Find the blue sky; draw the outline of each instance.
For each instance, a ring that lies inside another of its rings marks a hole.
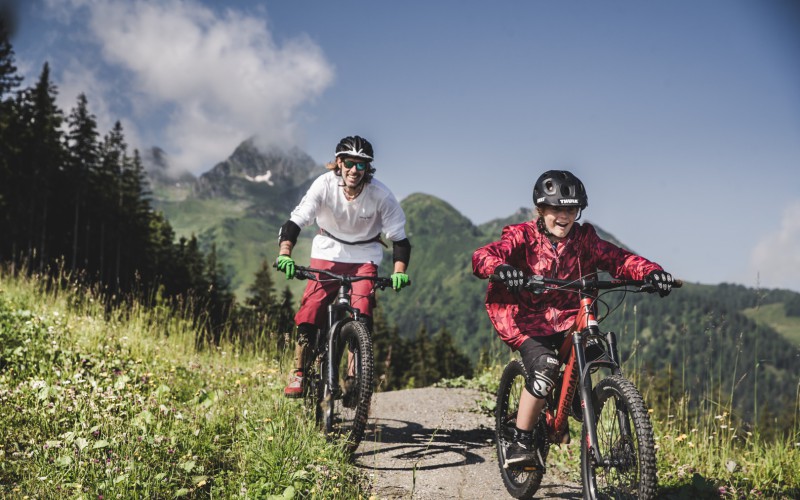
[[[792,0],[550,1],[481,2],[462,0],[388,2],[362,1],[187,1],[36,0],[18,3],[18,30],[12,41],[26,85],[33,84],[45,60],[50,62],[63,110],[71,109],[82,91],[104,130],[120,118],[132,147],[160,145],[175,163],[200,174],[228,156],[241,140],[256,133],[267,141],[299,146],[321,163],[329,160],[339,137],[362,134],[375,145],[377,175],[401,198],[418,191],[439,196],[477,224],[506,215],[530,205],[532,184],[544,169],[572,169],[587,185],[590,204],[583,217],[686,280],[705,283],[733,282],[753,286],[800,289],[800,9]]]

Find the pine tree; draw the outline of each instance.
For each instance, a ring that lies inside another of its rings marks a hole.
[[[214,345],[219,345],[223,332],[230,317],[235,298],[230,289],[229,282],[217,252],[216,243],[212,245],[206,261],[206,278],[208,285],[204,299],[206,303],[212,340]]]
[[[269,316],[276,307],[274,284],[270,270],[270,264],[264,258],[259,269],[256,273],[254,282],[248,288],[248,292],[249,296],[246,303],[251,306],[259,313],[265,317]]]
[[[20,202],[25,204],[24,219],[16,222],[22,225],[24,231],[22,244],[26,245],[30,266],[38,264],[39,270],[43,268],[48,259],[47,244],[49,237],[57,241],[61,235],[48,233],[50,210],[50,201],[62,180],[59,175],[59,170],[63,165],[65,154],[61,129],[64,114],[56,105],[57,89],[50,79],[49,65],[45,63],[35,86],[21,93],[19,107],[24,128],[21,139],[21,153],[16,168],[20,169],[21,176],[16,179]]]
[[[8,23],[4,17],[0,14],[0,101],[5,99],[7,95],[20,85],[22,77],[18,75],[15,60],[13,48],[10,42],[10,35]]]
[[[9,241],[12,237],[12,225],[15,220],[15,210],[13,190],[15,185],[14,176],[11,170],[12,157],[18,154],[18,140],[14,138],[20,131],[13,99],[8,95],[17,88],[23,79],[17,73],[14,57],[14,53],[9,40],[10,36],[6,21],[0,13],[0,236],[0,261],[11,253]]]
[[[451,334],[446,328],[442,328],[435,336],[433,342],[433,350],[435,354],[435,358],[438,362],[438,370],[440,378],[455,378],[460,376],[471,377],[473,372],[470,360],[457,347]]]
[[[283,290],[278,308],[278,320],[277,329],[279,334],[289,334],[294,328],[294,300],[292,292],[287,285]]]
[[[379,390],[392,390],[405,388],[412,374],[411,369],[412,365],[412,355],[409,342],[400,337],[399,330],[396,325],[390,325],[386,319],[380,307],[375,309],[373,338],[374,348],[375,370]]]
[[[417,388],[429,386],[439,380],[438,364],[434,353],[429,335],[426,327],[423,324],[418,331],[411,348],[412,352],[412,360],[410,370],[413,381],[413,387]]]
[[[83,222],[81,217],[88,217],[84,213],[90,178],[98,168],[99,158],[99,151],[97,126],[95,117],[88,111],[88,102],[85,94],[81,93],[78,97],[77,105],[70,114],[67,120],[69,128],[68,136],[68,160],[66,164],[66,175],[67,185],[60,187],[69,193],[73,207],[72,242],[69,263],[70,270],[74,272],[78,266],[79,245],[81,229],[81,224],[85,224],[88,238],[88,218]],[[84,260],[81,264],[87,269],[89,248],[86,244],[83,249]]]

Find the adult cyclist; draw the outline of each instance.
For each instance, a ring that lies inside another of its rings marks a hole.
[[[336,145],[334,161],[325,166],[330,170],[316,179],[279,231],[279,255],[276,261],[277,268],[289,279],[294,278],[295,268],[292,252],[301,228],[316,222],[319,229],[313,240],[310,258],[311,267],[330,271],[337,274],[377,275],[385,244],[380,237],[382,232],[393,244],[393,272],[391,276],[394,290],[399,290],[410,283],[406,272],[412,248],[405,232],[405,215],[399,203],[389,188],[375,178],[373,146],[361,136],[347,136]],[[284,389],[285,397],[300,397],[303,391],[303,363],[306,347],[318,332],[319,326],[326,324],[326,306],[338,291],[338,284],[309,280],[295,317],[298,339],[295,350],[294,365],[289,384]],[[370,322],[375,300],[371,281],[363,280],[352,283],[352,303]]]

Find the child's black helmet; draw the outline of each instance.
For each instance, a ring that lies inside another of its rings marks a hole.
[[[347,156],[361,158],[371,162],[374,158],[373,149],[369,141],[359,136],[349,136],[340,140],[336,147],[336,151],[335,155],[337,158],[341,156]]]
[[[535,206],[547,205],[552,206],[576,206],[583,210],[588,206],[588,197],[584,185],[575,175],[568,171],[560,170],[551,170],[542,174],[536,181],[533,191],[533,201]]]

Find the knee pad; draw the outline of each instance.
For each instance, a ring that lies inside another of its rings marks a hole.
[[[538,356],[534,361],[528,374],[526,389],[537,398],[546,398],[552,390],[555,384],[555,381],[558,375],[560,364],[557,358],[549,354]]]
[[[316,337],[318,330],[315,324],[305,323],[301,323],[297,328],[297,340],[298,344],[303,345],[308,345],[312,343]]]

